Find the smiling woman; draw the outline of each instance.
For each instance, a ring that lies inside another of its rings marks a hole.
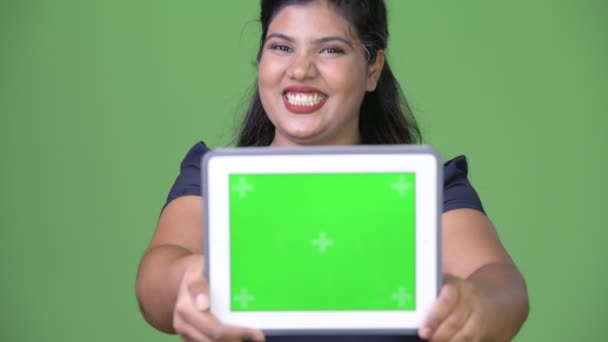
[[[262,33],[258,55],[258,82],[239,136],[238,146],[252,146],[285,145],[377,144],[420,143],[421,134],[384,54],[389,39],[386,10],[382,1],[262,1],[260,19],[262,27]]]
[[[336,17],[334,9],[328,3],[318,2],[305,6],[289,6],[277,14],[268,28],[268,34],[263,46],[259,66],[258,86],[262,105],[275,128],[275,136],[271,145],[281,145],[288,146],[308,144],[330,145],[337,144],[360,144],[359,125],[359,111],[366,92],[375,90],[377,81],[384,62],[383,53],[378,53],[373,64],[368,64],[368,55],[361,41],[353,35],[348,21],[342,17]]]
[[[408,144],[420,142],[420,133],[388,64],[384,51],[387,47],[388,34],[385,4],[380,0],[261,0],[262,34],[259,53],[257,86],[239,136],[238,146],[292,147],[317,145]],[[460,157],[445,163],[442,226],[442,266],[445,282],[437,299],[416,336],[268,337],[277,340],[309,340],[338,339],[376,341],[416,341],[420,338],[435,341],[502,341],[512,339],[526,318],[528,311],[527,293],[523,278],[500,242],[475,191],[468,182],[466,158]],[[182,163],[181,171],[169,195],[154,236],[141,262],[137,280],[137,295],[143,315],[154,326],[163,331],[177,333],[186,341],[235,340],[265,340],[262,332],[252,328],[223,325],[209,311],[209,290],[203,271],[202,201],[200,159],[209,149],[201,142],[192,148]]]

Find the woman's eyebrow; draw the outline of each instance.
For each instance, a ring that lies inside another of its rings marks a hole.
[[[313,43],[318,44],[326,43],[328,42],[335,41],[339,41],[347,45],[352,48],[354,47],[353,43],[351,41],[340,36],[326,36],[328,37],[324,37],[313,40]],[[272,38],[276,38],[285,40],[289,42],[294,42],[294,39],[291,37],[281,33],[271,33],[266,37],[266,41]]]
[[[282,39],[293,43],[294,39],[284,34],[280,33],[272,33],[266,36],[265,41],[270,40],[268,39],[275,38]]]
[[[340,36],[328,36],[326,37],[325,37],[314,40],[314,43],[318,44],[321,43],[325,43],[333,41],[339,41],[347,45],[352,48],[354,47],[352,42],[351,41]]]

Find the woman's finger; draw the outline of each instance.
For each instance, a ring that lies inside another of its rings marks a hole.
[[[435,330],[429,339],[433,342],[449,341],[460,332],[467,323],[472,313],[472,307],[463,300],[461,300],[447,317]]]
[[[427,317],[419,330],[419,336],[423,339],[429,339],[441,324],[448,316],[459,301],[459,295],[457,286],[452,283],[446,283],[440,291],[439,297],[433,305]]]
[[[176,332],[182,340],[190,342],[211,342],[211,340],[205,336],[202,332],[198,331],[195,327],[190,324],[185,316],[188,315],[184,312],[176,313],[176,317],[174,319],[174,328]]]
[[[224,326],[228,328],[227,329],[229,339],[233,338],[251,341],[261,342],[265,341],[265,335],[259,330],[245,327],[235,326]]]
[[[212,342],[212,340],[207,337],[200,332],[195,329],[191,326],[187,325],[183,327],[179,333],[180,337],[185,341],[192,342]]]
[[[243,340],[264,341],[265,337],[261,331],[254,329],[236,326],[223,325],[215,316],[208,312],[201,312],[193,308],[193,309],[183,315],[182,317],[186,324],[196,330],[200,334],[213,341],[231,341],[235,340],[239,341]]]
[[[463,328],[458,331],[455,335],[450,342],[477,342],[481,340],[481,332],[480,328],[481,324],[478,317],[476,315],[472,315],[467,321]]]
[[[203,318],[204,322],[204,327],[206,335],[217,341],[249,340],[254,341],[265,341],[265,335],[260,331],[255,329],[239,326],[225,325],[220,322],[216,317],[211,314],[205,314]]]

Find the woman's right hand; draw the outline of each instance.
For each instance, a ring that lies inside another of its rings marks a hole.
[[[209,287],[204,275],[204,259],[203,255],[191,255],[182,277],[179,287],[175,308],[173,314],[173,326],[177,334],[179,334],[183,341],[194,342],[223,341],[241,341],[245,340],[258,341],[265,341],[265,336],[261,331],[254,329],[243,327],[231,326],[223,324],[214,316],[209,311]]]

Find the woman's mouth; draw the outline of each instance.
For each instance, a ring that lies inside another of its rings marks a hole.
[[[325,103],[327,99],[326,95],[320,92],[312,91],[301,92],[295,91],[286,91],[283,95],[283,99],[286,107],[289,111],[295,114],[309,114],[314,112],[321,108]]]

